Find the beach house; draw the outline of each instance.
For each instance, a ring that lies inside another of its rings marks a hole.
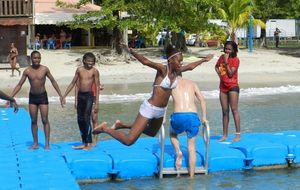
[[[18,63],[21,65],[27,65],[26,46],[26,39],[28,32],[28,25],[32,25],[33,9],[33,0],[0,0],[0,62],[5,62],[10,48],[10,42],[14,42],[18,50],[19,54],[18,59]]]
[[[33,23],[29,29],[29,37],[28,42],[34,39],[34,37],[38,32],[41,36],[46,35],[48,37],[54,34],[59,39],[59,34],[62,28],[68,35],[72,36],[72,45],[79,46],[94,46],[95,40],[94,29],[76,29],[72,30],[65,26],[64,22],[74,21],[73,15],[77,14],[78,15],[86,13],[93,11],[100,11],[101,7],[97,5],[90,3],[80,6],[80,8],[74,8],[70,6],[65,7],[61,7],[57,6],[56,1],[58,0],[33,0]],[[78,0],[59,0],[62,2],[74,5],[80,1]]]

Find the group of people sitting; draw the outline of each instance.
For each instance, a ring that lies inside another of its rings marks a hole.
[[[45,34],[41,37],[42,36],[38,33],[37,33],[33,42],[31,41],[29,45],[29,49],[33,49],[37,50],[42,49],[62,49],[71,48],[71,41],[72,39],[71,34],[68,34],[64,31],[62,29],[59,35],[59,39],[58,37],[57,39],[55,34],[53,34],[50,36],[49,37]]]

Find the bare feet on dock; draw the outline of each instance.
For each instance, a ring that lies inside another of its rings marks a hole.
[[[234,139],[233,138],[231,142],[236,142],[240,141],[240,134],[236,134],[235,138]]]
[[[107,122],[104,122],[102,123],[93,129],[93,134],[97,134],[105,132],[104,131],[107,127]]]
[[[45,145],[44,149],[48,151],[50,151],[50,146],[49,145]]]
[[[219,139],[218,142],[222,142],[227,140],[228,137],[224,136],[221,136],[223,137]]]
[[[83,144],[75,146],[72,146],[72,148],[76,150],[81,149],[82,149],[86,146]]]
[[[91,143],[91,146],[94,147],[97,145],[97,141],[93,140],[93,143]]]
[[[120,120],[116,120],[114,124],[111,128],[112,129],[117,130],[122,128],[121,122],[122,123]]]
[[[31,150],[35,150],[39,149],[39,146],[37,145],[33,145],[27,149]]]
[[[93,144],[90,143],[86,144],[83,148],[83,150],[87,150],[87,151],[92,149],[92,145]]]

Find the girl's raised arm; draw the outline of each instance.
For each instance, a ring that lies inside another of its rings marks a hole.
[[[159,63],[155,63],[151,61],[142,55],[137,53],[138,52],[133,51],[131,47],[130,49],[126,44],[122,43],[120,45],[122,48],[133,56],[140,62],[144,65],[148,66],[161,72],[163,72],[163,71],[165,67],[163,64]]]

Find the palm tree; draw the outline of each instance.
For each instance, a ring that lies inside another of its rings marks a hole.
[[[219,13],[223,20],[227,22],[228,23],[227,30],[228,34],[232,40],[236,39],[236,32],[238,28],[243,28],[249,25],[249,20],[251,12],[251,0],[224,0],[222,6],[218,10]],[[265,27],[265,23],[263,21],[256,19],[252,16],[252,20],[254,25],[258,25],[262,27],[263,28]]]

